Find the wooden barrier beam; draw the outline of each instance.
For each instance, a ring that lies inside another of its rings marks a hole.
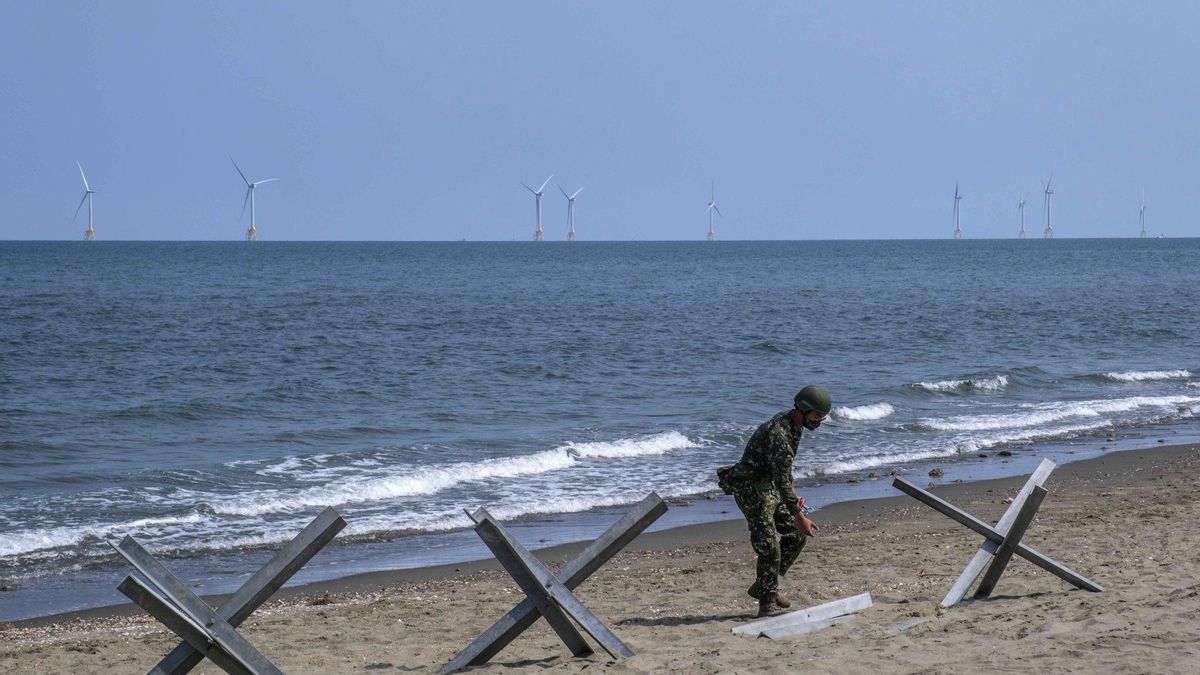
[[[995,554],[992,562],[985,573],[975,594],[977,598],[988,597],[994,589],[996,584],[1013,555],[1016,548],[1031,523],[1047,492],[1043,487],[1037,486],[1033,490],[1019,512],[1003,542]]]
[[[932,494],[900,478],[895,478],[893,486],[990,540],[998,545],[1004,542],[1004,535],[998,532],[985,523]],[[1014,553],[1079,588],[1094,592],[1102,592],[1103,588],[1098,584],[1058,562],[1023,544],[1018,544]]]
[[[941,602],[941,606],[948,608],[953,606],[964,598],[971,585],[992,559],[998,545],[990,539],[985,540]],[[1047,459],[1043,459],[1013,500],[995,527],[997,532],[1006,535],[1023,504],[1034,487],[1043,485],[1055,467],[1054,463]]]
[[[278,552],[218,608],[217,612],[232,626],[237,627],[282,586],[317,553],[325,547],[346,526],[346,522],[332,507],[328,507]],[[185,675],[203,660],[204,655],[193,648],[188,642],[184,641],[149,671],[149,675]]]
[[[667,511],[667,504],[653,491],[561,569],[552,579],[568,591],[572,590],[584,581]],[[527,597],[478,637],[463,651],[441,669],[440,673],[450,673],[485,663],[536,622],[541,615],[540,609],[531,597]],[[466,513],[477,524],[483,522],[486,510]]]

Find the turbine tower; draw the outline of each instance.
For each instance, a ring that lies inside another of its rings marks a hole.
[[[1019,198],[1018,208],[1020,216],[1020,227],[1018,236],[1021,240],[1025,238],[1025,206],[1026,202],[1022,197]]]
[[[541,200],[545,186],[553,177],[552,173],[536,191],[532,188],[522,182],[522,185],[535,196],[536,214],[536,220],[535,241],[542,242],[543,238]]]
[[[559,186],[560,192],[566,197],[568,202],[567,209],[567,219],[569,227],[568,234],[568,241],[572,242],[576,241],[576,236],[574,216],[574,203],[577,195],[585,188],[581,187],[572,194],[569,195]]]
[[[710,200],[707,206],[707,210],[709,221],[709,227],[707,237],[707,241],[714,241],[715,237],[714,220],[713,216],[714,212],[724,218],[719,209],[715,201],[715,180],[711,185]]]
[[[955,228],[953,233],[954,239],[961,239],[963,235],[960,224],[960,203],[961,197],[957,181],[954,196],[954,207],[953,211]]]
[[[247,187],[246,195],[244,199],[242,214],[239,219],[244,215],[247,202],[249,203],[251,214],[250,224],[245,234],[246,241],[259,241],[259,234],[256,225],[256,213],[254,192],[257,186],[265,183],[280,180],[276,178],[272,178],[251,182],[240,169],[234,160],[231,158],[235,168],[245,183]]]
[[[93,196],[95,192],[89,185],[81,165],[77,160],[77,162],[85,188],[85,192],[75,214],[76,218],[85,200],[88,204],[89,210],[88,223],[88,227],[83,236],[84,241],[94,241],[96,236],[93,221]]]
[[[1044,199],[1046,219],[1046,225],[1044,231],[1044,238],[1047,239],[1053,238],[1052,213],[1052,196],[1054,192],[1051,187],[1052,176],[1044,183]]]
[[[1145,203],[1144,188],[1142,191],[1142,200],[1139,214],[1140,226],[1140,238],[1147,238],[1147,233],[1145,223],[1145,213],[1146,207]]]

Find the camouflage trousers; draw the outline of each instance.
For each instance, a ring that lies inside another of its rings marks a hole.
[[[804,548],[807,538],[800,533],[787,504],[782,503],[780,495],[775,486],[768,482],[753,482],[746,481],[736,483],[732,489],[737,504],[747,521],[752,547],[757,556],[756,580],[747,592],[753,597],[758,598],[778,591],[779,576],[786,574]]]

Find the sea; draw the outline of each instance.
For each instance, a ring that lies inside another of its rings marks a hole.
[[[109,546],[130,534],[203,594],[232,591],[327,505],[347,519],[347,528],[293,582],[489,557],[462,510],[485,506],[531,548],[592,537],[653,489],[672,506],[657,528],[738,517],[735,506],[716,490],[714,469],[735,462],[754,427],[789,406],[799,387],[818,383],[832,392],[836,407],[824,426],[803,436],[793,472],[809,504],[891,494],[890,473],[940,482],[1025,473],[1043,456],[1067,459],[1200,438],[1200,239],[1015,240],[939,241],[289,243],[285,242],[0,242],[0,621],[124,602],[116,587],[130,571]]]

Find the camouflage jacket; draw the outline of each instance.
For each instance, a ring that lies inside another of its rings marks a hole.
[[[794,429],[790,418],[793,411],[789,410],[777,414],[754,431],[747,443],[740,461],[732,467],[730,478],[735,481],[770,481],[778,490],[781,500],[793,514],[799,513],[798,500],[793,484],[792,465],[802,430]]]

